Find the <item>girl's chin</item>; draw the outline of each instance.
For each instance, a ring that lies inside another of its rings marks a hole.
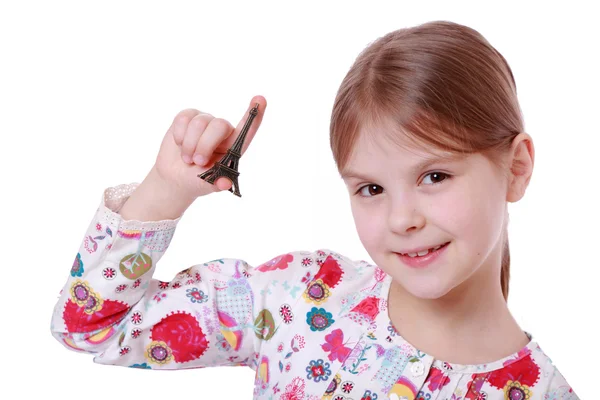
[[[401,283],[397,281],[393,284],[398,288],[407,293],[411,296],[418,299],[427,300],[435,300],[443,297],[452,291],[453,287],[449,287],[444,285],[438,286],[427,285],[427,282],[411,282],[404,280]]]

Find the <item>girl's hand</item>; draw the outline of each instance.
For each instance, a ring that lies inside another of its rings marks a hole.
[[[193,199],[210,193],[228,190],[232,187],[232,183],[229,179],[222,177],[216,180],[213,185],[197,176],[210,169],[232,146],[242,129],[248,117],[248,112],[258,103],[258,113],[254,118],[245,138],[242,148],[242,156],[253,139],[261,123],[266,107],[266,99],[261,96],[255,96],[250,102],[249,106],[235,129],[227,120],[213,117],[211,114],[194,109],[187,109],[178,113],[163,140],[153,169],[161,180],[165,182],[165,189],[175,192],[185,198]],[[203,156],[206,162],[198,159]]]

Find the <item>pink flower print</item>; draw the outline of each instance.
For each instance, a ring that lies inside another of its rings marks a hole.
[[[135,339],[139,337],[141,334],[141,330],[137,328],[133,329],[132,329],[131,333],[131,337]]]
[[[291,364],[292,363],[288,362],[285,367],[285,371],[288,372],[291,370]]]
[[[303,336],[298,334],[297,333],[294,337],[295,340],[298,341],[298,347],[301,349],[303,349],[305,345],[305,340]]]
[[[330,352],[327,358],[331,361],[339,360],[337,361],[343,362],[348,356],[351,352],[351,348],[344,346],[343,339],[343,333],[341,329],[334,329],[331,333],[326,335],[325,338],[326,343],[320,345],[325,352]]]
[[[96,251],[98,247],[98,245],[97,243],[92,236],[87,236],[84,240],[84,248],[90,253],[92,253]]]
[[[100,223],[96,223],[96,230],[98,231],[102,231],[102,225]]]
[[[437,368],[432,367],[426,380],[425,384],[429,383],[428,387],[431,392],[440,389],[450,382],[450,380],[444,373],[444,372]]]
[[[284,345],[282,341],[281,343],[279,343],[277,350],[277,352],[281,353],[283,351],[284,347]]]
[[[129,353],[131,349],[129,346],[124,346],[126,347],[121,348],[119,352],[120,356],[122,356]]]
[[[171,287],[174,289],[181,287],[181,283],[177,281],[178,282],[174,282]]]
[[[221,272],[221,269],[219,265],[218,264],[210,263],[208,267],[212,272],[219,273]]]
[[[122,292],[129,286],[126,284],[121,284],[116,287],[115,292],[118,293]]]
[[[161,294],[156,294],[153,298],[157,303],[161,301],[161,300],[167,296],[166,293],[159,293]]]
[[[375,274],[375,278],[377,282],[382,282],[384,279],[386,274],[380,267],[376,267]]]
[[[283,270],[288,268],[289,264],[293,261],[293,255],[288,253],[281,255],[276,257],[262,264],[255,269],[262,272],[271,271],[279,269]]]
[[[132,285],[132,288],[136,288],[140,286],[141,282],[141,279],[138,278]]]
[[[309,272],[307,272],[305,276],[301,279],[301,282],[307,284],[307,285],[311,282],[312,278],[312,274]]]
[[[380,345],[375,343],[374,345],[376,348],[376,355],[377,359],[381,357],[385,354],[385,349],[384,347]]]
[[[290,384],[286,385],[285,392],[281,395],[280,400],[301,400],[304,398],[305,380],[299,377],[295,377]]]

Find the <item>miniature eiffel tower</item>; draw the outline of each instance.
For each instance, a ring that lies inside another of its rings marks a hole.
[[[212,184],[220,177],[225,177],[231,180],[233,186],[228,190],[239,197],[242,197],[238,187],[238,181],[237,179],[239,175],[238,168],[243,143],[245,139],[248,130],[253,120],[258,113],[258,109],[259,103],[255,103],[257,104],[249,111],[249,115],[239,135],[231,148],[227,150],[227,152],[213,167],[201,174],[197,175],[200,178]]]

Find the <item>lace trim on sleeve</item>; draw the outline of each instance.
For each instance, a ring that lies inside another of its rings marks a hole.
[[[148,221],[124,220],[118,212],[132,193],[141,183],[135,182],[128,184],[122,184],[112,187],[106,188],[102,196],[102,203],[99,210],[101,214],[100,219],[103,223],[118,227],[123,230],[158,231],[174,229],[181,218],[173,219],[169,219],[158,221]]]

